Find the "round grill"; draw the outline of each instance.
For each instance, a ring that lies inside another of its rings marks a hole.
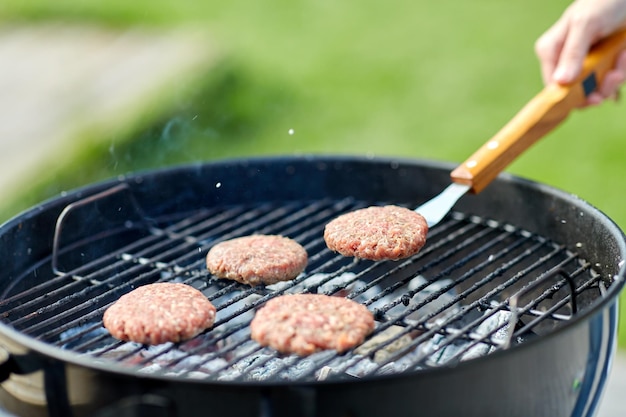
[[[448,186],[451,166],[408,160],[309,156],[227,161],[170,168],[123,177],[67,193],[31,209],[0,226],[0,252],[8,261],[0,271],[0,345],[10,356],[0,365],[1,395],[26,406],[22,394],[27,387],[41,387],[40,400],[48,416],[82,416],[157,415],[196,416],[209,406],[216,417],[413,416],[417,403],[424,415],[573,417],[594,415],[615,348],[618,294],[624,284],[626,249],[625,235],[602,213],[575,197],[543,185],[503,175],[477,196],[465,195],[445,219],[429,231],[426,244],[419,254],[405,260],[385,262],[357,261],[328,251],[322,236],[325,225],[336,216],[371,205],[394,204],[414,209]],[[281,355],[250,340],[249,325],[256,311],[271,298],[290,293],[318,293],[351,298],[374,313],[376,328],[363,344],[342,354],[325,350],[306,357]],[[187,342],[149,347],[113,339],[101,325],[105,308],[136,287],[159,281],[184,282],[200,290],[218,308],[215,326]],[[305,246],[310,260],[305,272],[292,281],[257,288],[214,278],[205,268],[205,253],[219,241],[256,233],[285,235]]]

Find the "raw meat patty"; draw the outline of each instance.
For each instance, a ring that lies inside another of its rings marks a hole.
[[[277,297],[267,302],[256,314],[250,325],[252,339],[256,341],[263,346],[269,346],[282,353],[295,353],[303,356],[311,354],[319,350],[332,349],[342,352],[362,343],[367,335],[374,330],[374,320],[373,315],[366,307],[346,298],[314,294],[291,294]]]
[[[369,207],[344,214],[334,219],[326,225],[324,232],[324,238],[328,247],[342,255],[378,261],[383,260],[396,260],[408,257],[418,252],[425,244],[428,227],[427,223],[423,216],[412,210],[397,206],[389,205],[387,206],[375,206]]]
[[[108,329],[112,336],[121,340],[153,345],[169,342],[179,342],[193,337],[214,324],[216,309],[208,299],[198,290],[188,285],[179,283],[155,283],[139,287],[121,297],[105,311],[103,318],[104,327]]]
[[[225,241],[217,244],[209,250],[206,258],[207,268],[211,273],[219,278],[231,279],[248,285],[270,284],[295,278],[305,269],[308,258],[306,250],[297,242],[289,238],[276,235],[252,235]]]

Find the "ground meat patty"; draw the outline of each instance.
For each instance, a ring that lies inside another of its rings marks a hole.
[[[306,250],[297,242],[289,238],[276,235],[253,235],[233,239],[219,243],[210,249],[206,258],[207,267],[210,272],[219,278],[229,279],[254,286],[261,284],[270,284],[295,278],[305,269],[308,259]]]
[[[343,255],[372,260],[396,260],[408,257],[418,252],[425,244],[428,227],[427,223],[423,216],[412,210],[397,206],[389,205],[387,206],[374,206],[358,210],[341,215],[327,224],[324,231],[324,238],[329,248]]]
[[[180,283],[155,283],[139,287],[121,297],[104,312],[103,323],[113,337],[121,340],[153,345],[169,342],[179,342],[193,337],[214,324],[216,309],[208,299],[198,290],[188,285]]]
[[[264,346],[269,346],[282,353],[295,353],[303,356],[311,354],[319,350],[330,349],[342,352],[362,343],[367,335],[374,330],[374,320],[373,315],[366,307],[346,298],[314,294],[291,294],[277,297],[267,302],[256,314],[250,325],[252,339]]]

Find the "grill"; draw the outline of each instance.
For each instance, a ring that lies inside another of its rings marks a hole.
[[[594,270],[589,263],[574,252],[539,235],[505,224],[455,212],[429,233],[427,246],[420,254],[401,262],[376,262],[352,260],[328,251],[322,238],[324,225],[337,215],[375,203],[351,199],[290,202],[272,202],[215,207],[148,219],[126,186],[118,186],[66,207],[57,222],[53,253],[15,282],[42,282],[26,290],[10,291],[0,305],[0,313],[15,329],[47,343],[104,361],[111,361],[143,371],[193,378],[223,380],[271,380],[280,379],[313,380],[351,376],[358,377],[447,365],[489,354],[552,330],[571,318],[580,299],[596,299],[611,281]],[[323,351],[306,359],[281,356],[250,341],[248,326],[256,308],[280,294],[304,292],[346,296],[367,306],[375,315],[378,326],[366,345],[343,355]],[[103,311],[123,294],[138,286],[159,281],[185,282],[201,290],[219,309],[214,328],[183,344],[149,347],[114,340],[101,325]],[[306,247],[310,259],[306,272],[293,281],[255,288],[214,278],[207,272],[203,260],[209,248],[221,240],[254,233],[280,234],[294,238]],[[67,227],[76,227],[71,218],[79,212],[82,217],[119,192],[127,199],[126,206],[106,204],[121,212],[132,213],[135,220],[85,236],[67,248],[61,244]]]
[[[615,346],[618,294],[624,284],[626,245],[623,233],[600,212],[577,198],[542,185],[503,175],[477,196],[466,195],[443,221],[429,231],[427,243],[418,255],[399,261],[377,262],[349,259],[328,250],[323,239],[323,227],[338,215],[372,205],[394,204],[414,208],[438,193],[449,183],[450,165],[405,160],[350,157],[280,157],[190,165],[131,175],[63,194],[20,215],[0,227],[0,255],[12,261],[0,270],[0,346],[9,356],[0,366],[0,403],[17,414],[72,417],[194,416],[210,408],[213,416],[314,417],[446,415],[487,416],[592,416],[599,401]],[[376,328],[363,344],[343,353],[322,351],[306,357],[281,355],[250,340],[249,325],[257,309],[273,297],[291,293],[317,293],[346,297],[366,306],[375,316]],[[103,311],[124,294],[142,285],[161,281],[186,283],[200,290],[218,309],[214,327],[183,343],[148,346],[114,340],[102,326]],[[306,248],[309,260],[306,270],[293,281],[255,287],[215,278],[205,268],[205,254],[218,242],[255,233],[288,235]]]

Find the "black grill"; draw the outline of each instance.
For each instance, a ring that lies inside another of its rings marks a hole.
[[[120,193],[117,188],[68,206],[58,221],[53,253],[24,273],[4,295],[0,307],[3,320],[17,330],[45,342],[101,361],[146,372],[209,380],[291,380],[306,381],[364,377],[444,366],[490,354],[551,332],[600,297],[610,282],[610,277],[604,277],[572,249],[513,226],[455,211],[429,232],[427,244],[420,253],[406,260],[391,262],[356,261],[328,251],[322,238],[324,225],[337,215],[380,202],[349,199],[247,203],[221,206],[148,218],[132,197],[103,211],[99,203]],[[363,345],[340,355],[326,350],[304,358],[280,355],[250,340],[248,326],[255,310],[273,297],[294,292],[321,293],[348,297],[367,306],[374,313],[378,328]],[[114,301],[137,286],[160,281],[184,282],[201,290],[218,309],[215,326],[188,342],[150,347],[114,340],[101,325],[102,313]],[[281,234],[300,242],[310,255],[307,270],[293,281],[256,288],[213,278],[205,268],[205,253],[218,241],[254,233]],[[109,217],[107,210],[123,213]]]

